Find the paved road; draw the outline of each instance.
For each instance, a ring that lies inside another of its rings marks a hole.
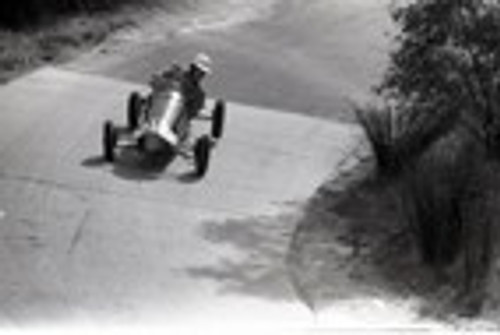
[[[297,210],[292,202],[304,200],[356,143],[357,133],[351,127],[230,103],[226,137],[215,153],[212,167],[206,179],[195,182],[187,177],[193,166],[179,159],[162,174],[151,174],[126,162],[114,167],[104,164],[100,158],[100,129],[103,118],[124,119],[125,97],[132,89],[142,89],[138,85],[55,69],[44,69],[0,89],[0,122],[2,129],[0,136],[0,238],[0,316],[4,322],[18,324],[35,321],[150,322],[161,321],[171,324],[191,322],[222,322],[227,314],[232,322],[285,322],[278,315],[296,315],[295,321],[306,321],[310,316],[306,308],[298,302],[287,280],[284,260],[287,250],[286,238],[293,228],[293,220],[285,221],[278,232],[274,225],[267,228],[262,216],[272,216]]]
[[[383,41],[384,20],[382,6],[374,1],[354,1],[348,5],[318,0],[303,8],[303,3],[291,1],[275,16],[259,22],[220,31],[181,33],[161,43],[156,36],[130,44],[123,53],[109,57],[94,53],[62,69],[47,68],[0,88],[0,287],[0,322],[17,326],[41,323],[161,324],[189,326],[232,324],[310,326],[315,319],[298,298],[289,282],[284,261],[300,205],[335,168],[358,142],[360,134],[354,127],[302,116],[289,111],[347,120],[346,99],[363,96],[384,60],[378,41]],[[100,123],[106,118],[124,120],[125,97],[153,72],[169,64],[171,60],[190,56],[200,49],[207,51],[217,60],[216,77],[209,84],[210,94],[230,100],[226,138],[217,149],[208,178],[195,183],[186,176],[191,168],[190,163],[178,159],[165,173],[152,174],[125,163],[113,167],[102,163],[100,156]]]
[[[388,0],[317,0],[311,1],[287,0],[281,1],[271,16],[258,21],[224,30],[193,31],[189,29],[183,32],[166,36],[161,23],[153,22],[145,34],[133,33],[121,37],[128,41],[127,47],[117,55],[110,57],[106,50],[100,50],[70,65],[72,69],[88,73],[96,73],[137,82],[145,82],[151,72],[166,67],[173,61],[189,60],[200,50],[213,55],[215,76],[208,82],[208,89],[212,94],[245,104],[332,118],[344,121],[352,121],[353,117],[350,108],[350,102],[366,96],[372,86],[378,82],[385,68],[390,38],[386,35],[392,31],[387,9]]]

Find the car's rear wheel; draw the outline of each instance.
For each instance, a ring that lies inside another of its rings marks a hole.
[[[208,170],[210,158],[211,142],[209,136],[205,135],[197,140],[194,147],[195,167],[195,175],[200,178],[204,177]]]
[[[117,132],[113,125],[111,121],[105,121],[103,128],[103,152],[105,160],[109,162],[113,162],[115,158],[115,149],[117,142]]]
[[[215,139],[219,139],[222,137],[224,129],[225,118],[226,114],[226,106],[224,101],[222,100],[218,100],[215,105],[213,110],[212,117],[212,126],[211,133],[213,138]]]
[[[129,97],[127,111],[127,124],[130,130],[134,130],[138,128],[143,105],[143,100],[141,96],[138,92],[132,92]]]

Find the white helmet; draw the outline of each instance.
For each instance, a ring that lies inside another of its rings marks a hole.
[[[203,53],[198,53],[192,63],[195,66],[207,74],[211,74],[212,61],[210,57],[207,54]]]

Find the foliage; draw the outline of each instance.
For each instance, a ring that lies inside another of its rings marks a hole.
[[[494,153],[499,149],[500,139],[500,112],[498,104],[500,85],[500,5],[498,0],[419,0],[393,10],[393,17],[400,27],[400,32],[397,38],[400,47],[392,54],[390,68],[379,90],[393,108],[404,113],[460,113],[461,119],[471,132],[481,140]]]
[[[418,246],[423,262],[434,267],[440,267],[448,265],[454,261],[464,245],[463,240],[465,228],[471,218],[468,214],[469,204],[481,196],[476,192],[476,177],[481,166],[481,158],[471,143],[464,144],[462,139],[456,133],[442,139],[422,156],[420,160],[410,169],[406,173],[399,181],[399,193],[404,217],[409,224]],[[476,159],[470,161],[471,156]]]
[[[360,108],[356,110],[357,117],[366,134],[375,156],[378,171],[381,176],[390,177],[396,177],[406,169],[412,166],[425,151],[435,142],[440,138],[444,136],[454,129],[458,114],[451,110],[432,114],[428,113],[402,113],[389,108]]]
[[[392,52],[390,65],[382,82],[376,92],[383,98],[384,106],[377,110],[367,109],[356,112],[373,149],[379,171],[396,177],[396,194],[404,220],[408,223],[422,262],[439,274],[457,266],[461,269],[460,279],[465,299],[484,291],[494,252],[492,239],[494,215],[490,205],[492,192],[497,185],[498,175],[491,167],[500,156],[500,0],[412,0],[393,8],[392,16],[400,29],[396,38],[397,48]],[[474,314],[480,309],[482,299],[474,300]]]

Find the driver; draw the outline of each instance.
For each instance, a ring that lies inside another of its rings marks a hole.
[[[209,56],[203,53],[199,53],[190,64],[184,75],[181,88],[183,95],[185,98],[185,106],[187,114],[190,119],[199,115],[200,111],[204,108],[206,96],[201,84],[204,78],[211,73],[211,68],[212,62]]]
[[[188,136],[190,129],[190,120],[196,117],[204,107],[205,103],[205,93],[201,84],[206,75],[211,73],[211,60],[209,56],[201,53],[196,56],[194,60],[190,63],[188,69],[184,70],[176,64],[166,71],[155,76],[151,82],[151,86],[157,98],[165,102],[162,104],[157,104],[163,114],[163,108],[168,108],[175,105],[177,101],[171,97],[183,98],[183,111],[179,114],[166,113],[170,118],[162,118],[163,124],[170,124],[170,126],[163,127],[165,134],[164,136],[170,139],[170,142],[175,143],[184,139]],[[177,96],[175,92],[181,93]],[[178,87],[180,92],[176,91]]]

